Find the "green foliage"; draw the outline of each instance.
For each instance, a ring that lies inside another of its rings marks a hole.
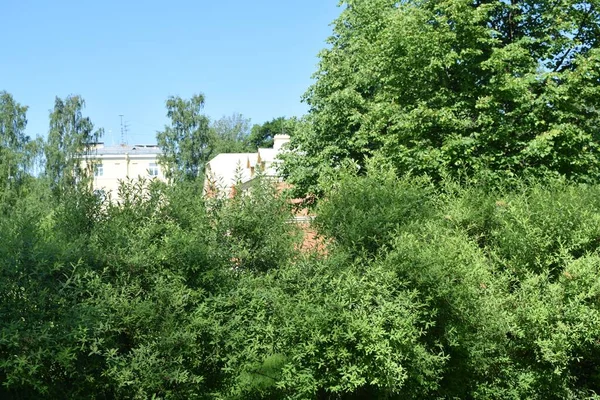
[[[56,97],[54,108],[50,114],[50,128],[46,145],[44,151],[46,160],[45,173],[49,179],[53,188],[57,193],[70,188],[90,175],[92,166],[87,162],[93,150],[92,146],[104,134],[102,129],[94,131],[94,126],[89,117],[83,117],[82,112],[86,102],[79,96],[68,96],[63,100]]]
[[[430,214],[433,207],[432,200],[433,190],[427,179],[398,178],[392,173],[382,171],[368,179],[358,179],[352,174],[342,174],[331,186],[326,198],[317,207],[315,225],[324,236],[334,239],[336,243],[354,255],[364,253],[374,255],[383,247],[389,245],[400,229],[409,230],[417,226]]]
[[[44,187],[44,180],[38,180],[8,212],[0,217],[1,238],[0,299],[0,392],[1,396],[64,398],[204,398],[219,388],[223,378],[221,349],[215,345],[220,337],[216,316],[207,312],[207,299],[219,293],[225,293],[240,273],[268,270],[286,262],[294,252],[294,226],[287,223],[289,212],[267,187],[255,189],[257,204],[238,198],[235,203],[206,206],[195,185],[168,186],[155,182],[124,182],[119,192],[119,201],[106,202],[86,190],[76,188],[57,199]],[[265,225],[250,232],[242,231],[240,227],[253,222],[279,222],[273,232]],[[254,209],[259,204],[262,212],[278,213],[265,219]]]
[[[292,130],[289,124],[293,124],[293,120],[283,117],[279,117],[261,124],[263,125],[255,124],[252,128],[247,140],[248,146],[253,149],[262,148],[269,148],[273,147],[274,136],[278,134],[290,134]]]
[[[276,268],[291,260],[296,251],[299,239],[299,233],[294,225],[290,223],[293,217],[291,206],[285,197],[277,195],[277,189],[265,178],[258,177],[247,192],[238,191],[231,199],[217,199],[212,206],[211,212],[217,214],[219,223],[216,227],[218,233],[221,237],[220,249],[223,253],[223,257],[230,257],[236,268],[260,272]]]
[[[384,398],[395,395],[414,396],[427,393],[436,386],[435,370],[443,361],[443,357],[428,352],[419,342],[422,332],[420,321],[427,312],[415,299],[415,292],[397,286],[392,274],[382,268],[364,268],[358,264],[349,264],[344,257],[335,257],[326,261],[308,260],[289,265],[262,276],[243,275],[236,289],[228,296],[217,300],[217,314],[229,316],[224,322],[227,357],[226,370],[232,373],[231,391],[226,397],[247,398],[345,398],[354,394],[369,398]]]
[[[163,152],[159,160],[166,168],[166,174],[169,179],[177,181],[182,180],[192,181],[203,177],[204,165],[210,158],[213,151],[208,117],[201,114],[205,101],[204,94],[198,94],[187,100],[174,96],[170,97],[166,102],[167,116],[171,121],[170,126],[165,126],[164,131],[157,133],[157,142]]]
[[[253,151],[248,146],[247,142],[250,132],[250,120],[245,118],[240,113],[235,113],[229,117],[223,117],[220,119],[212,122],[211,127],[214,143],[214,154],[217,155],[223,153],[243,153]]]
[[[296,158],[286,173],[301,193],[322,194],[319,178],[348,159],[364,166],[369,157],[402,175],[409,172],[415,175],[427,174],[437,180],[448,173],[455,176],[474,175],[488,169],[498,178],[528,175],[560,175],[579,181],[596,181],[600,175],[598,146],[600,57],[597,38],[600,33],[600,14],[597,3],[574,0],[557,2],[549,1],[476,2],[463,0],[435,1],[351,0],[342,2],[342,14],[333,24],[334,31],[327,48],[321,52],[316,79],[304,98],[310,107],[310,127],[292,138],[291,147],[297,150]]]
[[[436,187],[427,179],[396,176],[373,167],[362,177],[343,169],[319,206],[316,227],[325,248],[300,251],[297,225],[291,223],[290,205],[269,182],[260,179],[246,192],[229,199],[202,199],[194,182],[171,185],[141,181],[123,182],[117,200],[110,202],[80,188],[56,199],[43,179],[27,181],[21,195],[0,217],[0,396],[8,398],[146,398],[269,399],[444,398],[505,399],[591,398],[600,394],[600,312],[598,274],[600,270],[600,188],[595,185],[576,185],[565,180],[515,182],[497,189],[483,178],[464,187],[451,179]]]
[[[597,338],[598,302],[596,296],[599,256],[598,227],[598,186],[572,185],[562,181],[518,183],[511,188],[495,189],[482,182],[463,188],[449,181],[437,192],[422,197],[430,203],[421,212],[401,218],[402,202],[389,200],[373,204],[370,192],[379,191],[377,198],[392,199],[405,195],[409,199],[421,190],[421,182],[408,179],[400,190],[391,181],[381,186],[382,175],[371,173],[365,178],[342,177],[323,203],[324,216],[334,216],[335,224],[318,224],[323,232],[333,232],[334,248],[351,254],[367,268],[381,268],[389,274],[387,281],[395,287],[415,290],[417,301],[427,310],[421,342],[429,352],[445,356],[445,363],[438,363],[430,381],[432,390],[425,397],[458,398],[576,398],[591,397],[600,391]],[[376,238],[385,245],[368,246],[373,231],[366,230],[362,240],[347,240],[365,227],[361,214],[374,220],[376,225],[387,216],[392,232],[382,231]],[[376,251],[377,258],[367,263],[362,255],[366,250],[368,255]]]
[[[39,139],[33,141],[24,133],[27,122],[26,115],[27,107],[21,105],[7,92],[1,90],[0,95],[0,208],[8,207],[19,197],[21,190],[25,187],[38,154],[40,143]]]
[[[14,100],[9,93],[4,91],[0,93],[0,186],[6,191],[11,189],[11,187],[21,181],[25,172],[26,158],[25,148],[29,139],[24,133],[27,121],[26,116],[27,107],[22,106]]]

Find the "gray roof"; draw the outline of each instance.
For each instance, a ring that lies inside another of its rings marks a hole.
[[[128,153],[129,155],[140,154],[161,154],[162,152],[160,148],[156,145],[120,145],[116,146],[112,146],[100,148],[92,151],[92,154],[103,155],[123,155]]]

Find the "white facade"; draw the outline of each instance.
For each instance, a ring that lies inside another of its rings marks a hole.
[[[128,179],[157,179],[166,181],[163,171],[158,161],[158,157],[162,151],[155,145],[122,145],[106,147],[101,143],[97,143],[94,147],[89,158],[89,162],[93,163],[93,189],[107,193],[111,192],[113,197],[117,196],[119,186],[121,181]]]
[[[213,195],[222,194],[230,194],[233,187],[237,185],[243,190],[255,177],[260,170],[266,177],[277,177],[277,165],[279,161],[276,157],[283,151],[285,151],[285,145],[290,139],[289,135],[274,135],[274,148],[259,148],[256,153],[223,153],[218,155],[208,162],[205,169],[205,174],[204,193]]]

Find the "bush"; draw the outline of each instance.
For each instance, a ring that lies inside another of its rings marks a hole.
[[[373,255],[377,253],[380,248],[385,247],[391,242],[399,230],[409,230],[430,216],[434,210],[434,190],[426,178],[397,178],[394,174],[377,171],[364,178],[360,178],[345,170],[331,187],[324,200],[319,203],[316,213],[315,225],[319,232],[326,237],[333,239],[336,244],[355,255],[362,253]]]
[[[600,392],[596,323],[598,316],[595,280],[587,280],[598,272],[598,249],[600,206],[597,186],[572,184],[561,180],[515,182],[502,188],[487,184],[485,180],[462,186],[450,181],[420,198],[415,193],[423,193],[422,180],[406,178],[380,185],[381,177],[368,174],[364,177],[344,176],[326,197],[317,226],[322,234],[331,235],[337,244],[334,253],[348,254],[346,263],[361,263],[364,270],[386,271],[387,282],[415,293],[413,300],[427,310],[421,317],[423,334],[418,342],[428,353],[444,355],[445,362],[436,366],[436,389],[426,396],[448,398],[573,398],[588,397]],[[407,388],[401,396],[409,397]]]
[[[600,302],[599,205],[598,187],[561,181],[515,182],[501,189],[482,181],[465,186],[449,181],[434,189],[426,179],[368,173],[362,178],[344,172],[318,209],[317,230],[330,242],[325,252],[299,250],[297,227],[290,223],[290,204],[263,180],[249,194],[227,199],[204,200],[192,183],[172,187],[124,183],[119,203],[111,204],[82,191],[55,201],[47,188],[32,186],[0,215],[0,395],[6,398],[271,398],[355,399],[360,398],[444,398],[505,399],[592,398],[600,393]]]

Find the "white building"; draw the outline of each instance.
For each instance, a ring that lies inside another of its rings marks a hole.
[[[161,153],[160,148],[156,145],[122,145],[105,147],[103,143],[96,143],[89,156],[89,162],[93,163],[93,189],[107,193],[112,192],[112,196],[116,196],[119,187],[120,181],[128,179],[140,179],[138,178],[166,180],[162,169],[158,161],[158,157]]]
[[[246,188],[256,176],[259,171],[262,171],[263,175],[272,178],[277,178],[277,165],[279,161],[277,157],[281,152],[285,150],[285,145],[290,139],[289,135],[274,135],[274,148],[259,148],[256,153],[223,153],[218,155],[208,162],[205,169],[204,193],[211,195],[223,194],[230,195],[234,186],[239,187],[242,191]]]

